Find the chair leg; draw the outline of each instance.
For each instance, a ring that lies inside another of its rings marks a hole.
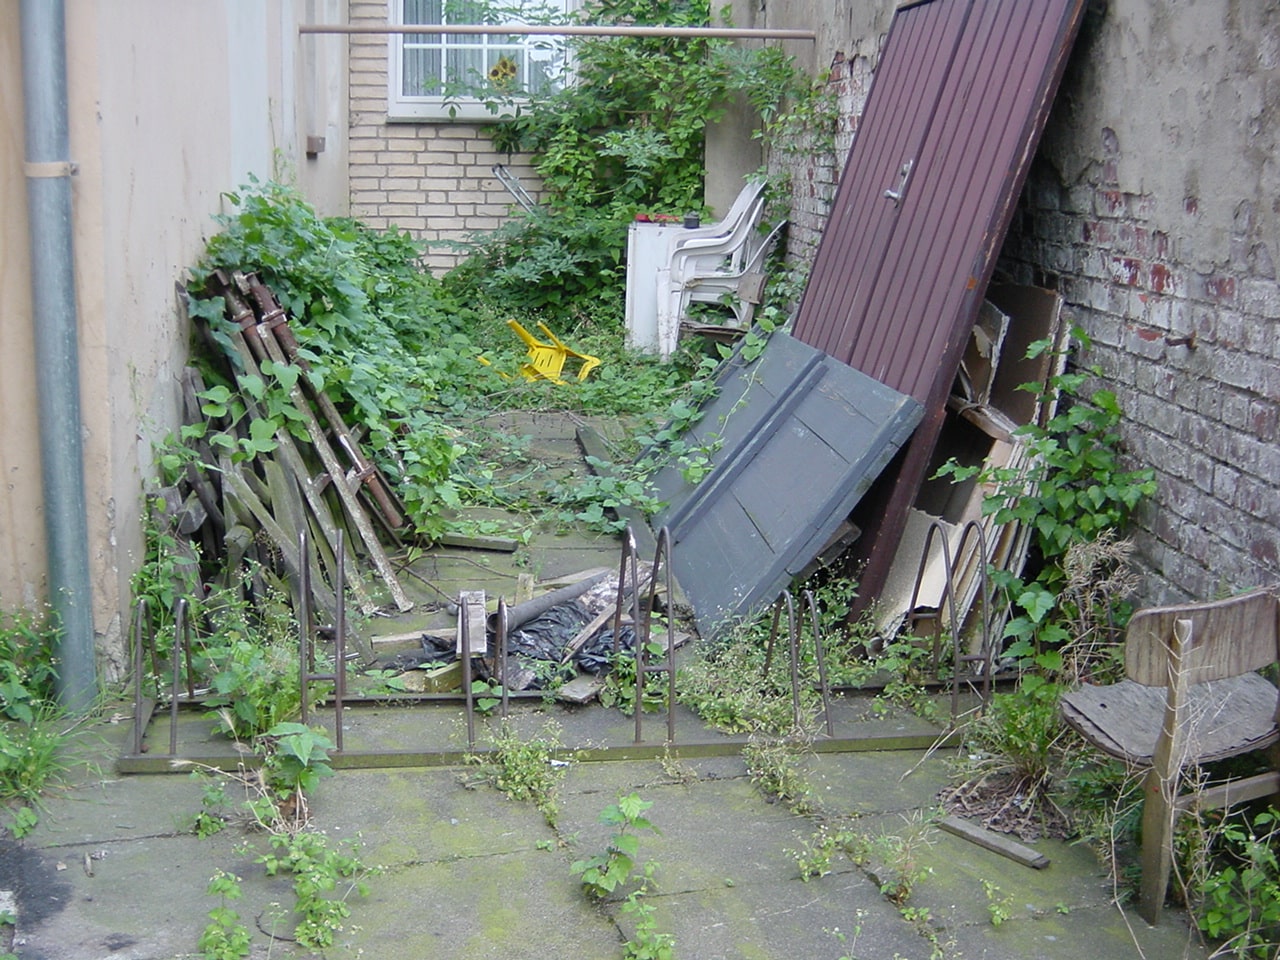
[[[1143,787],[1143,806],[1139,914],[1151,925],[1157,925],[1164,903],[1171,869],[1173,830],[1176,813],[1173,801],[1177,787],[1177,773],[1166,776],[1154,767],[1145,776]]]

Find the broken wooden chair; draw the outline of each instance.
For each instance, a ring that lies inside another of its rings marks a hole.
[[[1154,926],[1162,909],[1171,868],[1174,825],[1179,814],[1191,808],[1217,809],[1280,792],[1276,750],[1271,751],[1272,770],[1259,775],[1229,780],[1182,795],[1179,790],[1183,769],[1269,747],[1280,739],[1277,717],[1280,696],[1275,685],[1255,672],[1280,660],[1277,596],[1270,589],[1259,589],[1230,599],[1141,610],[1130,620],[1124,648],[1125,681],[1106,686],[1084,685],[1062,697],[1062,714],[1067,723],[1098,748],[1128,763],[1149,768],[1143,784],[1140,914]]]

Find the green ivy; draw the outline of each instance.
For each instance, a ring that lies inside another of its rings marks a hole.
[[[1057,413],[1043,426],[1028,423],[1014,432],[1026,442],[1032,466],[1029,475],[1012,468],[962,467],[952,460],[938,472],[960,481],[976,476],[994,490],[983,502],[983,513],[1002,523],[1019,522],[1032,529],[1039,568],[1034,577],[1026,580],[998,570],[990,574],[1016,612],[1005,628],[1005,637],[1012,641],[1005,654],[1019,658],[1037,657],[1039,667],[1053,673],[1063,665],[1057,648],[1070,638],[1068,627],[1077,611],[1063,609],[1062,588],[1067,578],[1063,563],[1071,547],[1094,541],[1104,533],[1124,530],[1142,499],[1155,494],[1155,471],[1144,467],[1130,469],[1124,462],[1119,429],[1123,412],[1113,391],[1087,389],[1101,371],[1092,368],[1067,372],[1053,377],[1044,399],[1058,398]],[[1027,356],[1034,358],[1051,348],[1047,340],[1032,344]],[[1087,349],[1090,340],[1077,328],[1072,337]],[[1117,608],[1114,619],[1123,620],[1126,611]]]
[[[210,239],[204,256],[191,272],[189,312],[204,319],[234,367],[238,366],[222,298],[208,293],[214,270],[258,272],[290,314],[314,386],[328,394],[349,422],[366,428],[366,441],[385,473],[402,481],[401,495],[419,532],[435,536],[445,528],[444,511],[458,503],[449,473],[463,446],[430,412],[439,406],[438,383],[471,375],[474,358],[432,347],[460,331],[472,316],[420,267],[420,252],[408,235],[395,230],[377,232],[347,218],[323,218],[289,186],[254,181],[242,190],[225,196],[233,212],[218,217],[223,230]],[[263,363],[264,380],[239,369],[229,381],[218,364],[207,367],[203,413],[218,425],[189,425],[182,439],[207,438],[215,450],[239,459],[271,451],[279,427],[305,439],[301,416],[288,396],[299,375],[296,366]],[[229,432],[232,425],[247,418],[248,438]],[[250,397],[260,409],[255,417],[239,397]]]

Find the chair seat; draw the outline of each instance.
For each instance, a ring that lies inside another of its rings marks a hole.
[[[1192,720],[1185,751],[1184,763],[1207,762],[1266,747],[1280,740],[1276,719],[1278,692],[1276,686],[1254,672],[1235,677],[1192,685],[1186,715]],[[1062,717],[1087,740],[1108,754],[1135,764],[1150,766],[1165,712],[1166,689],[1127,681],[1100,687],[1086,684],[1062,697]]]

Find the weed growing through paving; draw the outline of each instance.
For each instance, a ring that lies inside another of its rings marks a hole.
[[[238,960],[249,955],[251,942],[249,930],[240,920],[239,913],[228,904],[241,898],[241,878],[218,869],[211,879],[206,890],[207,895],[219,897],[219,905],[208,912],[209,921],[196,944],[207,960]]]
[[[51,614],[39,615],[22,609],[7,613],[0,612],[0,800],[17,804],[7,828],[16,839],[27,835],[38,824],[38,799],[70,769],[72,762],[65,754],[74,720],[55,703],[58,628]]]
[[[998,928],[1006,921],[1012,918],[1013,900],[1013,895],[1005,895],[1000,887],[992,881],[983,879],[982,886],[987,902],[988,915],[992,926]]]
[[[583,888],[593,899],[602,900],[615,893],[631,879],[636,864],[641,832],[657,832],[657,828],[642,814],[654,805],[651,801],[645,801],[633,792],[607,807],[599,816],[600,823],[616,828],[603,851],[587,859],[575,861],[570,868],[573,873],[579,876]]]
[[[334,745],[323,731],[288,722],[279,724],[255,740],[254,747],[262,761],[256,769],[241,768],[235,775],[185,761],[173,761],[178,766],[192,766],[202,789],[202,808],[193,818],[192,829],[201,839],[222,831],[233,820],[267,832],[269,851],[256,859],[268,876],[290,875],[294,895],[292,913],[299,918],[292,935],[298,943],[313,950],[331,946],[350,914],[349,899],[368,894],[364,879],[380,871],[363,863],[353,842],[333,846],[325,835],[310,829],[306,793],[315,789],[320,779],[333,774],[327,756]],[[227,960],[248,955],[248,936],[227,901],[240,898],[240,879],[219,870],[211,881],[208,893],[222,897],[222,904],[209,913],[211,920],[198,944],[209,960]],[[237,804],[229,800],[227,789],[230,783],[239,784],[245,796]]]
[[[821,878],[832,872],[835,855],[839,853],[849,853],[858,847],[859,835],[847,828],[837,828],[829,824],[822,824],[812,836],[803,840],[801,849],[786,851],[797,864],[800,878],[803,882]]]
[[[298,943],[315,951],[333,945],[336,934],[342,931],[350,912],[349,899],[354,895],[367,896],[368,890],[364,881],[373,871],[362,862],[353,846],[344,844],[334,849],[324,834],[306,831],[293,834],[274,834],[269,839],[271,852],[258,858],[268,876],[290,875],[295,899],[294,912],[299,918],[293,934]]]
[[[601,823],[615,828],[604,850],[588,858],[575,861],[570,870],[579,877],[583,889],[594,901],[603,901],[617,894],[630,882],[638,878],[638,885],[626,894],[620,909],[623,915],[632,917],[634,932],[624,944],[624,959],[629,960],[672,960],[675,943],[673,936],[657,930],[656,908],[645,899],[653,886],[658,865],[652,861],[637,862],[641,835],[646,832],[658,833],[657,827],[643,814],[654,805],[632,792],[606,808],[598,817]]]
[[[796,813],[802,815],[814,814],[818,810],[813,798],[813,790],[802,771],[799,758],[808,748],[808,738],[778,738],[758,733],[752,735],[742,753],[752,782],[767,798],[783,803]]]
[[[509,723],[504,721],[490,734],[488,752],[467,755],[464,762],[477,768],[476,776],[464,776],[462,783],[471,788],[478,783],[487,783],[506,794],[512,800],[533,802],[551,827],[555,827],[558,816],[558,788],[563,779],[568,762],[559,758],[562,748],[559,728],[551,721],[545,725],[541,735],[525,739]]]

